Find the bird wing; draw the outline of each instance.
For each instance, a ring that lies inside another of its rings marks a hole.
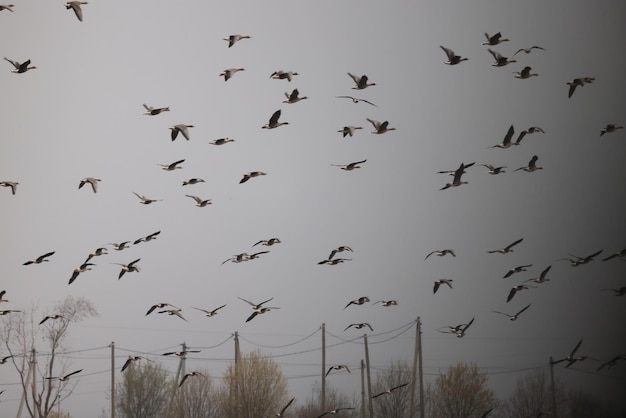
[[[255,311],[246,319],[245,323],[246,322],[247,322],[251,321],[254,317],[258,315],[259,312]]]
[[[374,120],[367,118],[365,119],[370,122],[374,127],[376,129],[378,129],[381,124],[379,121]]]
[[[435,281],[434,284],[433,294],[435,294],[440,286],[441,283],[439,281]]]
[[[18,61],[11,60],[5,57],[4,59],[12,64],[15,68],[16,69],[18,69],[20,67],[20,63],[16,62]]]
[[[441,50],[442,48],[446,54],[448,58],[448,60],[452,60],[453,59],[455,55],[453,51],[450,49],[443,46],[440,46]]]
[[[75,374],[79,373],[84,369],[80,369],[63,376],[63,379],[66,379]]]
[[[578,349],[582,343],[582,339],[581,339],[574,348],[571,352],[569,357],[573,357]]]
[[[517,290],[514,286],[510,291],[507,297],[507,302],[509,302],[514,296],[517,291]]]
[[[504,249],[510,250],[508,249],[510,249],[514,246],[520,243],[523,239],[523,238],[520,239],[512,243]]]
[[[255,304],[243,298],[239,297],[238,298],[243,301],[244,301],[252,306],[255,306]]]
[[[351,77],[356,84],[359,85],[360,79],[361,78],[357,76],[348,72],[347,74]]]
[[[526,306],[514,315],[515,316],[517,317],[519,315],[529,308],[532,305],[530,304],[529,304]]]
[[[281,115],[281,111],[280,109],[275,112],[274,112],[269,121],[269,124],[272,125],[277,124],[279,119]]]
[[[295,399],[295,396],[294,398],[290,398],[292,399],[281,409],[280,413],[281,417],[282,415],[288,407],[292,404]]]

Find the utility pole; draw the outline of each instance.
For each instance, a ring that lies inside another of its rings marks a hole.
[[[325,345],[326,347],[325,340],[325,322],[322,325],[322,360],[321,393],[321,410],[324,411],[326,410],[325,406],[326,382],[326,358]]]
[[[110,346],[111,348],[111,418],[115,418],[115,349],[114,342],[111,342]]]
[[[425,418],[424,392],[423,377],[423,364],[422,355],[421,332],[421,321],[419,317],[417,319],[417,333],[419,353],[419,386],[420,394],[419,392],[420,412],[420,418]]]
[[[238,333],[237,330],[234,335],[235,349],[234,377],[234,382],[233,386],[234,392],[234,402],[235,418],[239,418],[240,416],[239,388],[240,374],[240,354]]]
[[[365,363],[363,359],[361,359],[361,400],[362,398],[361,407],[361,418],[365,418],[366,415],[365,412]]]
[[[418,354],[419,348],[419,316],[416,323],[416,331],[414,353],[413,364],[412,371],[410,399],[410,409],[409,416],[412,418],[415,416],[415,395],[417,383]]]
[[[549,359],[550,369],[551,388],[552,406],[552,414],[554,418],[557,418],[557,411],[556,394],[555,390],[554,371],[554,364],[552,356],[551,355]]]
[[[373,418],[373,405],[371,385],[370,363],[369,358],[369,354],[367,338],[367,334],[364,334],[365,359],[366,363],[367,384],[368,394],[368,400],[369,418]]]
[[[172,384],[172,388],[170,398],[167,409],[168,413],[172,413],[172,408],[173,402],[177,392],[178,383],[180,380],[181,370],[184,374],[184,368],[185,360],[187,349],[186,343],[184,341],[182,344],[182,353],[179,359],[179,363],[176,375],[174,380]]]

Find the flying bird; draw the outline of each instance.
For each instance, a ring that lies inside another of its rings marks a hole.
[[[503,55],[498,52],[489,49],[487,50],[491,53],[495,60],[495,62],[491,64],[492,66],[497,67],[502,67],[507,65],[511,63],[517,62],[516,60],[505,57]]]
[[[139,238],[133,242],[133,245],[136,245],[142,242],[148,242],[157,239],[157,237],[161,232],[160,230],[143,237]]]
[[[439,174],[448,174],[452,176],[454,176],[458,169],[453,169],[455,170],[446,170],[436,172]],[[463,163],[464,165],[464,169],[463,174],[465,174],[467,173],[466,169],[470,167],[475,165],[475,162],[471,162],[473,163]]]
[[[318,416],[317,418],[321,418],[327,415],[335,415],[339,412],[343,410],[353,410],[356,408],[350,407],[341,407],[343,408],[338,408],[328,411],[325,412]]]
[[[444,249],[442,250],[434,250],[427,254],[424,260],[428,259],[430,256],[434,254],[441,257],[441,256],[445,256],[449,254],[453,256],[453,257],[457,257],[452,249]]]
[[[172,171],[177,169],[181,169],[183,168],[179,166],[186,160],[184,159],[168,164],[156,164],[160,166],[161,166],[163,170],[168,171]]]
[[[174,141],[177,137],[179,133],[182,134],[185,139],[188,140],[190,139],[188,128],[193,128],[194,126],[195,125],[177,124],[172,127],[168,128],[171,130],[171,140]]]
[[[240,297],[237,297],[241,300],[247,303],[251,306],[253,310],[258,310],[262,308],[265,303],[269,302],[274,299],[272,298],[271,298],[260,303],[256,304],[245,299]]]
[[[49,314],[51,315],[46,315],[39,323],[39,325],[41,325],[50,319],[64,319],[66,318],[62,315],[58,314]]]
[[[276,111],[275,111],[269,120],[268,124],[262,126],[262,129],[273,129],[283,125],[287,125],[290,123],[288,122],[280,122],[278,121],[281,115],[281,109],[280,109]]]
[[[463,163],[461,163],[461,164],[457,170],[456,170],[452,181],[447,183],[441,188],[438,190],[443,190],[447,189],[451,187],[456,187],[464,184],[468,184],[469,183],[465,181],[461,181],[461,178],[465,171],[465,167]]]
[[[557,260],[565,260],[570,261],[570,264],[574,267],[576,267],[580,265],[586,264],[592,261],[596,256],[600,254],[603,250],[598,250],[600,251],[594,252],[594,253],[584,257],[577,256],[572,254],[568,254],[571,256],[575,258],[576,259],[566,258],[561,258]]]
[[[13,73],[24,73],[30,70],[34,69],[38,68],[34,66],[28,66],[31,64],[31,60],[29,58],[26,62],[21,63],[17,61],[11,60],[5,57],[3,58],[14,66],[14,70],[10,71]]]
[[[608,124],[601,130],[600,135],[601,136],[602,136],[607,133],[611,133],[617,131],[615,130],[624,129],[624,127],[622,126],[618,126],[615,124]]]
[[[118,276],[118,280],[126,273],[135,272],[139,272],[140,270],[139,266],[136,266],[136,263],[140,261],[140,258],[135,260],[128,264],[114,263],[111,264],[116,264],[122,266],[122,268]]]
[[[169,309],[158,311],[158,313],[164,313],[171,316],[176,316],[187,322],[187,321],[183,316],[181,313],[182,309],[178,308],[174,309]]]
[[[533,266],[531,265],[521,265],[508,270],[507,272],[503,277],[503,278],[507,278],[516,273],[522,272],[523,271],[527,271],[527,268]]]
[[[200,178],[192,178],[185,181],[183,181],[182,186],[191,185],[193,185],[201,182],[205,182],[205,180]]]
[[[299,92],[298,89],[294,89],[291,93],[285,92],[285,97],[286,95],[287,100],[283,101],[283,103],[291,104],[296,103],[302,100],[308,99],[308,97],[306,96],[299,96]]]
[[[375,104],[365,99],[353,97],[354,96],[347,96],[343,95],[345,96],[336,96],[336,98],[344,98],[351,99],[353,103],[356,103],[363,102],[371,105],[377,107]]]
[[[356,130],[360,129],[364,129],[362,127],[354,126],[344,126],[343,128],[337,131],[338,132],[342,133],[344,138],[347,136],[348,136],[352,137]]]
[[[513,144],[516,145],[520,145],[520,144],[522,140],[527,134],[531,134],[539,132],[540,133],[545,133],[545,132],[542,128],[534,126],[531,127],[525,130],[521,131],[516,140]]]
[[[125,248],[129,248],[128,244],[129,246],[130,241],[123,241],[125,242],[117,243],[110,243],[108,244],[113,246],[115,250],[120,251],[124,250]]]
[[[514,55],[513,53],[513,57],[519,53],[522,52],[529,54],[531,53],[533,49],[546,50],[542,47],[538,46],[532,46],[528,48],[521,48],[516,51]]]
[[[489,33],[484,33],[485,36],[487,40],[481,44],[484,45],[488,45],[492,46],[497,45],[503,42],[509,41],[510,40],[506,38],[502,38],[502,36],[500,32],[499,32],[492,35],[487,34]]]
[[[42,263],[43,262],[49,262],[48,257],[52,256],[55,252],[56,251],[52,251],[38,257],[35,259],[24,262],[23,265],[38,264]]]
[[[282,408],[280,412],[275,414],[276,417],[279,418],[284,418],[285,416],[284,414],[287,408],[292,404],[295,399],[296,398],[291,398],[291,400]]]
[[[334,258],[332,259],[328,259],[320,261],[316,264],[320,265],[324,264],[331,265],[336,265],[342,263],[346,261],[351,261],[351,259],[341,258]]]
[[[220,77],[224,77],[224,80],[227,81],[234,76],[237,72],[241,71],[245,71],[245,68],[230,68],[225,70],[219,74]]]
[[[579,78],[576,78],[566,83],[569,87],[568,94],[568,98],[571,98],[574,92],[578,86],[583,87],[585,83],[586,84],[590,84],[594,82],[595,81],[595,77],[583,77]]]
[[[12,313],[18,313],[23,311],[17,310],[0,310],[0,316],[6,315]],[[0,364],[2,364],[1,362]]]
[[[81,6],[87,4],[88,4],[88,2],[80,1],[70,1],[65,4],[66,9],[73,9],[74,12],[79,21],[83,22],[83,17],[82,10]]]
[[[626,248],[623,249],[618,251],[603,259],[601,260],[603,261],[607,261],[617,257],[621,258],[626,257]]]
[[[349,367],[346,365],[340,364],[342,365],[334,365],[329,367],[325,375],[326,376],[328,376],[331,371],[335,370],[339,370],[344,369],[349,373],[351,373]]]
[[[537,159],[538,161],[538,156],[534,155],[529,162],[527,166],[518,168],[513,172],[521,170],[528,172],[533,172],[544,168],[536,165]]]
[[[6,290],[2,290],[1,292],[0,290],[0,302],[8,302],[8,300],[6,299],[4,299],[4,295],[6,294]]]
[[[278,238],[271,238],[267,240],[261,240],[252,245],[252,247],[256,247],[255,246],[260,244],[264,246],[271,246],[275,244],[281,243],[281,240]]]
[[[194,309],[204,312],[206,317],[212,317],[216,315],[217,315],[218,312],[217,311],[225,307],[227,305],[225,304],[224,304],[212,310],[211,311],[199,308],[194,307]]]
[[[513,247],[517,245],[523,241],[523,238],[517,240],[505,247],[501,249],[487,251],[487,253],[498,253],[505,254],[511,252],[513,252]]]
[[[344,332],[350,328],[352,327],[356,329],[361,329],[365,327],[368,327],[373,333],[373,329],[369,323],[355,323],[348,325],[344,330]]]
[[[608,361],[602,364],[598,367],[596,371],[599,371],[605,367],[610,367],[608,368],[615,366],[619,360],[626,360],[626,355],[617,355]]]
[[[211,145],[223,145],[230,142],[235,142],[235,140],[230,138],[220,138],[210,142]]]
[[[577,351],[581,345],[583,341],[582,339],[581,339],[567,356],[561,359],[553,361],[552,364],[557,364],[565,361],[569,363],[565,366],[566,368],[570,366],[576,362],[577,361],[581,361],[585,359],[580,357],[575,357],[575,355]]]
[[[547,274],[550,270],[552,266],[550,265],[547,267],[541,272],[539,277],[526,280],[525,282],[532,281],[539,284],[543,283],[550,280],[546,276]]]
[[[382,134],[389,131],[393,130],[397,129],[392,127],[390,129],[388,121],[381,122],[367,118],[366,118],[373,126],[375,130],[370,133],[377,134]]]
[[[152,116],[157,115],[163,112],[170,111],[169,107],[162,107],[158,108],[144,104],[143,105],[143,106],[146,110],[147,111],[143,114],[146,115]]]
[[[372,398],[376,398],[383,395],[390,394],[394,391],[400,388],[407,386],[409,383],[407,382],[393,387],[377,394],[372,396]]]
[[[121,373],[122,372],[127,369],[130,365],[137,361],[144,359],[149,361],[153,361],[146,358],[139,356],[129,356],[129,357],[125,362],[121,369]]]
[[[173,305],[168,303],[162,302],[163,303],[159,303],[152,305],[146,313],[145,316],[149,315],[151,313],[156,309],[161,309],[171,306],[172,308],[179,309],[179,308]]]
[[[199,350],[185,350],[183,351],[179,351],[163,353],[162,355],[164,356],[168,356],[173,355],[179,357],[186,357],[188,353],[198,353],[201,351]]]
[[[450,49],[440,45],[440,48],[446,53],[448,60],[444,62],[445,64],[450,65],[455,65],[460,63],[460,62],[468,60],[468,58],[463,58],[460,56],[455,54],[453,50]]]
[[[91,266],[95,266],[95,264],[86,262],[79,266],[80,267],[74,269],[71,277],[69,280],[68,285],[73,283],[75,281],[79,274],[85,272],[89,270],[92,270]]]
[[[365,302],[370,302],[370,299],[366,296],[362,296],[364,297],[359,297],[358,299],[350,301],[344,308],[345,309],[351,305],[361,305],[367,303]]]
[[[238,263],[249,260],[249,255],[246,253],[242,253],[240,254],[234,255],[234,256],[225,260],[221,263],[222,265],[229,261],[230,261],[234,263]]]
[[[508,130],[502,142],[502,143],[497,144],[490,147],[491,148],[498,148],[505,149],[510,147],[513,145],[511,141],[514,134],[514,129],[513,125],[511,125]]]
[[[6,5],[0,5],[0,11],[5,10],[7,10],[11,12],[15,12],[11,9],[15,6],[13,4],[10,4]]]
[[[362,164],[366,162],[368,160],[363,160],[361,161],[354,162],[347,164],[343,165],[339,164],[330,164],[333,166],[340,167],[342,170],[347,171],[351,171],[358,168],[362,167],[358,164]]]
[[[496,167],[490,164],[480,164],[480,166],[484,166],[484,167],[488,168],[488,173],[492,175],[494,175],[507,172],[504,169],[508,167],[504,166],[500,166]]]
[[[513,73],[515,78],[522,79],[527,79],[534,76],[538,76],[540,74],[535,73],[531,73],[532,68],[529,66],[525,66],[521,71]]]
[[[525,285],[521,284],[523,285],[517,285],[512,287],[507,297],[506,303],[510,302],[512,300],[516,293],[522,290],[526,290],[530,288],[530,286]]]
[[[398,302],[395,300],[382,300],[374,303],[374,304],[381,303],[383,307],[396,306],[398,305]]]
[[[237,42],[243,39],[250,39],[251,37],[247,35],[236,34],[230,35],[226,38],[222,39],[228,42],[228,48],[230,48]]]
[[[290,82],[294,76],[299,75],[297,72],[279,70],[274,72],[270,75],[270,78],[275,79],[286,79]]]
[[[141,195],[135,192],[132,192],[141,200],[140,203],[143,204],[147,205],[155,202],[162,201],[162,199],[152,199],[147,197],[143,195]]]
[[[181,387],[188,377],[203,376],[205,376],[199,372],[195,371],[191,372],[189,372],[184,375],[179,384],[178,387]]]
[[[84,369],[80,369],[70,373],[63,376],[55,377],[46,377],[45,379],[49,380],[53,380],[55,379],[61,381],[68,381],[71,376],[81,372]]]
[[[212,204],[211,199],[202,199],[201,197],[190,195],[186,195],[184,196],[189,197],[195,200],[196,202],[196,206],[199,207],[205,207],[208,205]]]
[[[344,252],[353,252],[353,250],[348,246],[342,245],[344,246],[340,246],[332,250],[328,258],[328,260],[331,260],[337,253]]]
[[[359,90],[361,90],[371,86],[375,86],[377,84],[375,83],[368,83],[369,79],[366,75],[359,76],[361,77],[355,75],[348,72],[347,74],[352,78],[356,85],[356,86],[352,87],[352,89]]]
[[[16,194],[16,190],[19,183],[17,182],[6,181],[2,181],[1,183],[0,181],[0,186],[6,187],[10,187],[11,189],[12,195],[14,195]]]
[[[277,307],[262,307],[258,309],[257,309],[247,318],[245,322],[249,322],[250,321],[258,315],[266,313],[274,309],[281,309]]]
[[[435,294],[441,285],[444,284],[451,288],[452,288],[452,284],[453,280],[451,279],[447,279],[443,278],[445,279],[439,279],[434,281],[433,295],[434,294]]]
[[[502,312],[496,311],[494,310],[493,312],[503,315],[507,316],[511,321],[514,321],[518,319],[519,315],[529,308],[531,305],[529,304],[523,308],[518,312],[516,314],[512,315]]]
[[[90,177],[86,177],[80,181],[78,188],[82,188],[85,184],[90,184],[91,187],[94,193],[98,192],[97,191],[97,184],[102,180],[96,178]]]

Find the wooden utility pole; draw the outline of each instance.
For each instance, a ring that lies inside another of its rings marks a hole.
[[[423,377],[423,365],[422,354],[421,331],[421,321],[419,317],[417,319],[417,333],[419,353],[419,387],[420,393],[419,391],[420,413],[420,418],[425,418],[424,392]]]
[[[360,367],[361,373],[361,400],[362,398],[361,407],[361,418],[365,418],[366,414],[365,413],[365,393],[366,395],[365,388],[365,363],[363,359],[361,359],[361,369]]]
[[[240,418],[240,403],[239,394],[240,386],[239,388],[240,376],[240,353],[238,333],[237,330],[234,335],[235,351],[234,374],[234,382],[233,386],[234,392],[234,402],[235,418]]]
[[[115,349],[114,342],[111,342],[110,346],[111,348],[111,418],[115,418]]]
[[[367,338],[367,334],[364,334],[365,359],[366,363],[367,384],[369,417],[372,418],[373,416],[373,405],[371,385],[370,363],[369,358],[369,354]]]
[[[325,403],[326,387],[326,358],[325,345],[326,347],[325,340],[325,322],[322,325],[322,364],[321,387],[321,401],[320,399],[321,406],[321,410],[324,411],[326,410],[325,406],[326,402]]]
[[[554,418],[557,418],[557,411],[556,394],[554,376],[554,364],[552,356],[551,355],[549,359],[550,369],[551,389],[552,405],[552,414]]]
[[[416,323],[416,331],[413,362],[411,383],[410,388],[410,408],[409,416],[412,418],[415,416],[415,397],[417,382],[418,357],[419,345],[419,316]]]

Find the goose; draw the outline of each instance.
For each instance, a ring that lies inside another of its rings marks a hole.
[[[347,164],[343,165],[339,164],[330,164],[333,166],[340,167],[342,170],[347,171],[351,171],[358,168],[362,167],[358,164],[362,164],[366,162],[368,160],[361,160],[363,161],[354,162]]]
[[[269,253],[269,251],[261,251],[259,252],[255,252],[257,253],[250,254],[247,256],[247,260],[252,260],[260,257],[260,255]]]
[[[532,267],[532,265],[522,265],[515,267],[508,270],[507,272],[503,277],[503,278],[507,278],[516,273],[527,271],[527,268]]]
[[[261,240],[252,245],[252,247],[256,247],[255,246],[260,244],[264,246],[271,246],[275,244],[281,243],[281,240],[278,238],[271,238],[267,240]]]
[[[169,107],[165,107],[157,108],[150,106],[146,104],[143,104],[143,106],[146,110],[147,111],[143,114],[145,115],[154,116],[166,111],[170,111]]]
[[[188,353],[198,353],[201,351],[199,350],[183,350],[185,351],[180,351],[168,352],[161,354],[164,356],[168,356],[173,355],[177,357],[186,357]]]
[[[495,62],[491,64],[492,66],[497,67],[502,67],[507,65],[511,63],[517,62],[516,60],[505,57],[503,55],[498,52],[489,49],[487,50],[491,53],[495,60]]]
[[[398,305],[398,302],[395,300],[383,300],[373,303],[376,304],[381,303],[383,307],[396,306]]]
[[[6,294],[6,290],[2,290],[1,292],[0,290],[0,302],[8,302],[8,300],[6,299],[4,299],[4,295]]]
[[[205,182],[205,180],[200,178],[191,178],[191,179],[184,181],[183,180],[182,186],[191,185],[193,185],[201,182]]]
[[[463,58],[460,56],[455,54],[453,50],[450,49],[440,45],[440,47],[446,54],[448,58],[448,60],[444,62],[445,64],[450,65],[455,65],[460,63],[460,62],[468,60],[468,58]]]
[[[327,411],[323,413],[317,417],[315,418],[321,418],[327,415],[335,415],[339,412],[343,410],[353,410],[356,408],[350,407],[341,407],[343,408],[338,408]]]
[[[372,396],[372,398],[376,398],[381,396],[384,395],[390,394],[394,391],[403,387],[407,386],[410,383],[406,382],[408,383],[403,383],[399,385],[393,387],[377,394]]]
[[[356,85],[356,86],[352,87],[352,89],[359,90],[361,90],[371,86],[375,86],[377,84],[375,83],[368,83],[369,78],[365,75],[360,76],[360,77],[355,75],[348,72],[347,74],[352,78]]]
[[[532,46],[528,48],[521,48],[516,51],[514,55],[513,53],[513,57],[519,53],[522,52],[529,54],[531,53],[533,49],[546,50],[542,47],[538,46]]]
[[[461,163],[461,164],[454,174],[454,177],[452,181],[447,183],[441,188],[438,190],[443,190],[447,189],[451,187],[456,187],[464,184],[468,184],[469,183],[465,181],[461,181],[461,178],[464,172],[465,167],[463,163]]]
[[[190,195],[184,195],[187,197],[193,198],[196,202],[196,206],[199,207],[205,207],[208,205],[212,204],[211,199],[202,199],[201,197]]]
[[[142,242],[149,242],[149,241],[157,239],[157,237],[161,232],[162,231],[157,231],[155,232],[150,234],[144,237],[139,238],[133,242],[133,245],[136,245]]]
[[[519,145],[522,140],[527,134],[531,134],[539,132],[540,133],[545,133],[545,132],[542,128],[534,126],[531,127],[525,130],[521,131],[514,144],[515,145]]]
[[[430,256],[434,254],[441,257],[449,254],[453,256],[454,257],[456,257],[455,252],[451,249],[444,249],[442,250],[435,250],[428,253],[424,259],[425,260],[429,258]]]
[[[183,316],[181,313],[182,309],[178,308],[176,309],[169,309],[158,311],[158,313],[164,313],[171,316],[176,316],[187,322],[187,321]]]
[[[0,316],[6,315],[12,313],[18,313],[23,311],[17,310],[0,310]],[[2,363],[0,363],[0,364],[4,364]]]
[[[448,170],[438,171],[437,174],[448,174],[452,176],[456,175],[457,169],[453,169],[455,170]],[[471,163],[463,163],[464,165],[464,169],[463,174],[466,174],[465,168],[466,169],[476,164],[473,162]]]
[[[134,265],[141,260],[140,259],[140,258],[135,260],[128,264],[115,263],[111,263],[122,266],[122,268],[118,276],[118,280],[126,273],[135,272],[139,272],[140,270],[139,266]]]
[[[536,161],[538,160],[538,156],[534,155],[531,159],[528,164],[528,166],[518,168],[513,171],[517,171],[522,170],[528,172],[533,172],[544,168],[536,165]]]
[[[603,259],[601,260],[603,261],[607,261],[617,257],[624,258],[622,257],[626,257],[626,248],[623,249],[618,251]]]
[[[246,173],[245,173],[242,178],[239,182],[240,184],[243,183],[247,182],[250,179],[255,177],[267,175],[267,173],[259,171],[254,171]]]
[[[235,75],[233,74],[235,74],[240,71],[245,71],[245,68],[230,68],[225,70],[219,74],[220,77],[224,77],[224,80],[227,81]]]
[[[611,133],[614,132],[619,129],[624,129],[624,127],[622,126],[617,126],[614,124],[607,124],[606,127],[603,128],[600,133],[600,136],[602,136],[607,133]]]
[[[565,260],[570,261],[570,264],[574,267],[576,267],[580,265],[586,264],[593,260],[596,256],[600,254],[603,250],[599,250],[599,251],[584,257],[577,256],[572,254],[568,254],[571,256],[575,258],[576,259],[566,258],[561,258],[557,260]]]
[[[120,251],[124,250],[125,248],[129,248],[128,243],[129,245],[130,241],[123,241],[125,242],[117,243],[110,243],[108,244],[113,246],[115,250]]]
[[[596,371],[599,371],[605,367],[610,367],[608,368],[615,366],[619,360],[626,360],[626,355],[617,355],[610,360],[602,364],[598,367]]]
[[[249,255],[246,253],[240,253],[242,254],[235,255],[232,257],[227,259],[221,263],[222,265],[229,261],[233,262],[234,263],[239,263],[245,261],[246,261],[249,259]]]
[[[258,309],[257,309],[250,315],[248,317],[245,322],[248,322],[255,318],[258,315],[263,314],[275,309],[281,309],[277,307],[263,307]]]
[[[316,264],[320,265],[324,264],[331,265],[336,265],[342,263],[346,261],[351,261],[351,259],[341,258],[337,258],[335,259],[328,259],[320,261]]]
[[[179,309],[179,308],[169,303],[163,302],[161,303],[159,303],[152,305],[146,313],[145,316],[149,315],[150,314],[156,309],[161,309],[165,308],[169,306],[175,309]]]
[[[529,66],[525,66],[521,71],[513,73],[515,78],[522,79],[527,79],[534,76],[538,76],[540,74],[535,73],[531,73],[532,68]]]
[[[504,149],[508,148],[512,146],[511,140],[514,134],[514,127],[515,126],[511,125],[508,130],[502,142],[502,143],[497,144],[490,147],[491,148],[499,148]]]
[[[527,290],[532,286],[529,286],[521,284],[522,285],[517,285],[512,287],[507,297],[507,303],[511,301],[509,300],[512,300],[516,293],[523,290]]]
[[[273,297],[260,303],[256,304],[250,301],[240,297],[237,297],[241,300],[247,303],[251,306],[253,310],[258,310],[262,308],[264,304],[273,300]]]
[[[489,46],[497,45],[503,42],[509,41],[510,40],[506,38],[502,38],[502,36],[500,32],[499,32],[492,35],[487,34],[489,33],[484,33],[485,37],[486,37],[487,41],[483,42],[482,45],[491,45]]]
[[[168,128],[171,130],[171,140],[174,141],[177,137],[180,132],[186,140],[190,140],[188,128],[193,128],[194,126],[195,125],[177,124],[172,127]]]
[[[287,408],[292,404],[295,399],[296,398],[291,398],[291,400],[282,408],[280,412],[275,414],[276,417],[279,418],[284,418],[285,416],[284,414]]]
[[[328,258],[328,260],[330,260],[338,253],[347,251],[348,252],[353,252],[353,250],[348,246],[342,245],[344,246],[340,246],[332,250]]]
[[[140,203],[143,204],[147,205],[155,202],[162,201],[162,199],[151,199],[146,197],[146,196],[138,194],[136,192],[132,192],[140,199]]]
[[[32,260],[29,260],[23,263],[23,265],[38,264],[42,263],[43,262],[49,262],[48,257],[52,256],[55,252],[56,251],[51,251],[36,258]]]
[[[125,363],[124,364],[121,369],[121,373],[122,372],[127,369],[130,365],[137,361],[144,359],[148,361],[153,361],[144,357],[138,356],[129,356]]]
[[[626,285],[625,287],[621,287],[616,289],[602,289],[602,291],[612,291],[615,296],[624,296],[626,293]]]
[[[490,164],[480,164],[480,166],[484,166],[484,167],[488,168],[488,173],[492,175],[496,175],[501,173],[505,173],[507,171],[503,170],[508,167],[504,166],[500,166],[496,167]]]
[[[451,288],[452,288],[452,284],[453,280],[451,279],[447,279],[443,278],[445,279],[439,279],[434,281],[433,295],[434,294],[435,294],[441,285],[444,284]]]
[[[326,376],[328,376],[331,371],[335,370],[339,370],[344,369],[349,373],[351,373],[349,367],[346,365],[341,364],[339,365],[334,365],[329,367],[325,375]]]
[[[531,305],[532,304],[528,304],[528,305],[521,309],[520,311],[513,315],[508,314],[503,312],[497,311],[494,310],[493,312],[503,315],[508,317],[510,321],[514,321],[518,319],[519,315],[529,308]]]
[[[568,94],[568,98],[571,98],[574,92],[578,86],[583,87],[585,83],[586,84],[591,84],[594,80],[595,82],[595,77],[583,77],[579,78],[574,78],[573,80],[566,83],[569,87]]]
[[[337,131],[337,132],[342,133],[344,138],[347,136],[348,136],[352,137],[356,130],[360,129],[364,129],[362,127],[358,126],[344,126],[343,128]]]
[[[437,329],[439,332],[456,334],[457,337],[460,338],[464,337],[466,331],[473,323],[475,318],[473,318],[467,323],[465,323],[454,326],[449,326],[441,327]],[[442,328],[447,328],[447,330],[442,330]]]
[[[69,280],[68,285],[73,283],[79,275],[81,273],[85,272],[89,270],[92,270],[91,266],[96,266],[94,265],[96,264],[84,262],[80,267],[74,269],[71,277]]]
[[[7,360],[13,357],[12,355],[8,355],[10,356],[6,356],[2,358],[0,358],[0,364],[4,364],[8,361]]]
[[[49,314],[51,315],[46,315],[39,323],[39,325],[41,325],[50,319],[66,319],[63,315],[57,314]]]
[[[381,122],[367,118],[366,118],[373,126],[375,130],[370,133],[377,134],[382,134],[389,131],[393,130],[397,129],[392,127],[388,127],[389,123],[388,121]]]
[[[288,71],[286,72],[281,70],[277,70],[270,75],[270,78],[275,79],[286,79],[290,82],[294,76],[299,75],[297,72]]]
[[[97,178],[91,177],[86,177],[81,180],[78,187],[79,189],[83,187],[86,184],[90,184],[91,187],[94,193],[98,192],[97,191],[97,184],[102,180]]]
[[[156,164],[161,167],[162,167],[163,170],[168,171],[172,171],[177,169],[181,169],[183,168],[178,165],[182,164],[185,160],[186,159],[184,159],[168,164]]]
[[[369,323],[355,323],[348,325],[344,330],[344,332],[350,328],[361,329],[365,327],[368,327],[373,333],[373,329]]]
[[[366,296],[362,296],[364,297],[359,297],[358,299],[350,301],[344,308],[345,309],[351,305],[362,305],[368,302],[370,302],[370,299]]]
[[[551,365],[552,364],[557,364],[566,361],[569,363],[564,367],[568,367],[575,363],[576,361],[580,361],[585,360],[578,357],[574,357],[577,351],[581,345],[583,341],[581,338],[572,351],[564,358],[558,360],[552,361]]]
[[[65,381],[69,380],[69,379],[71,376],[81,372],[84,369],[79,369],[63,376],[55,377],[45,377],[45,379],[50,380],[54,380]]]
[[[344,98],[351,99],[353,103],[356,103],[363,102],[371,105],[377,107],[375,104],[365,99],[353,97],[354,96],[347,96],[343,95],[345,96],[336,96],[336,98]]]
[[[89,2],[79,1],[70,1],[65,4],[66,9],[73,9],[74,12],[79,21],[83,22],[83,17],[81,5],[89,4],[87,3]]]
[[[513,250],[512,248],[516,245],[517,245],[523,241],[523,238],[517,240],[505,247],[501,249],[487,251],[487,253],[495,253],[506,254],[514,251]]]
[[[7,5],[0,5],[0,11],[5,10],[9,10],[7,11],[13,12],[12,8],[15,6],[13,4],[9,4]]]
[[[302,100],[308,99],[308,97],[306,96],[299,96],[299,92],[298,89],[294,89],[291,93],[285,92],[285,97],[286,95],[287,100],[284,100],[283,103],[291,104],[296,103]]]
[[[191,372],[189,372],[184,375],[179,384],[178,387],[181,387],[188,377],[193,377],[200,376],[204,377],[204,375],[202,373],[195,371]]]
[[[230,48],[237,42],[243,39],[250,39],[251,37],[247,35],[236,34],[230,35],[226,38],[222,39],[228,42],[228,48]]]
[[[31,60],[29,59],[26,61],[22,63],[16,62],[18,61],[11,60],[5,57],[4,58],[5,60],[9,62],[14,66],[14,70],[10,72],[17,73],[24,73],[30,70],[34,69],[38,68],[34,66],[30,67]]]
[[[546,277],[547,274],[550,270],[552,266],[550,265],[547,267],[541,272],[539,277],[526,280],[525,282],[532,281],[539,284],[543,283],[550,280],[550,279]]]
[[[199,308],[194,307],[194,309],[204,312],[205,316],[208,317],[212,317],[218,314],[218,312],[217,311],[225,307],[227,305],[225,304],[224,304],[212,310],[211,311]]]
[[[14,195],[16,194],[16,190],[19,183],[17,182],[6,181],[2,181],[1,183],[0,181],[0,186],[6,187],[10,187],[11,189],[12,195]]]
[[[211,145],[223,145],[230,142],[235,142],[235,140],[230,138],[220,138],[210,142]]]
[[[280,109],[276,111],[275,111],[269,120],[268,124],[262,126],[262,129],[273,129],[283,125],[287,125],[290,123],[288,122],[278,122],[279,119],[281,115],[281,111]]]

